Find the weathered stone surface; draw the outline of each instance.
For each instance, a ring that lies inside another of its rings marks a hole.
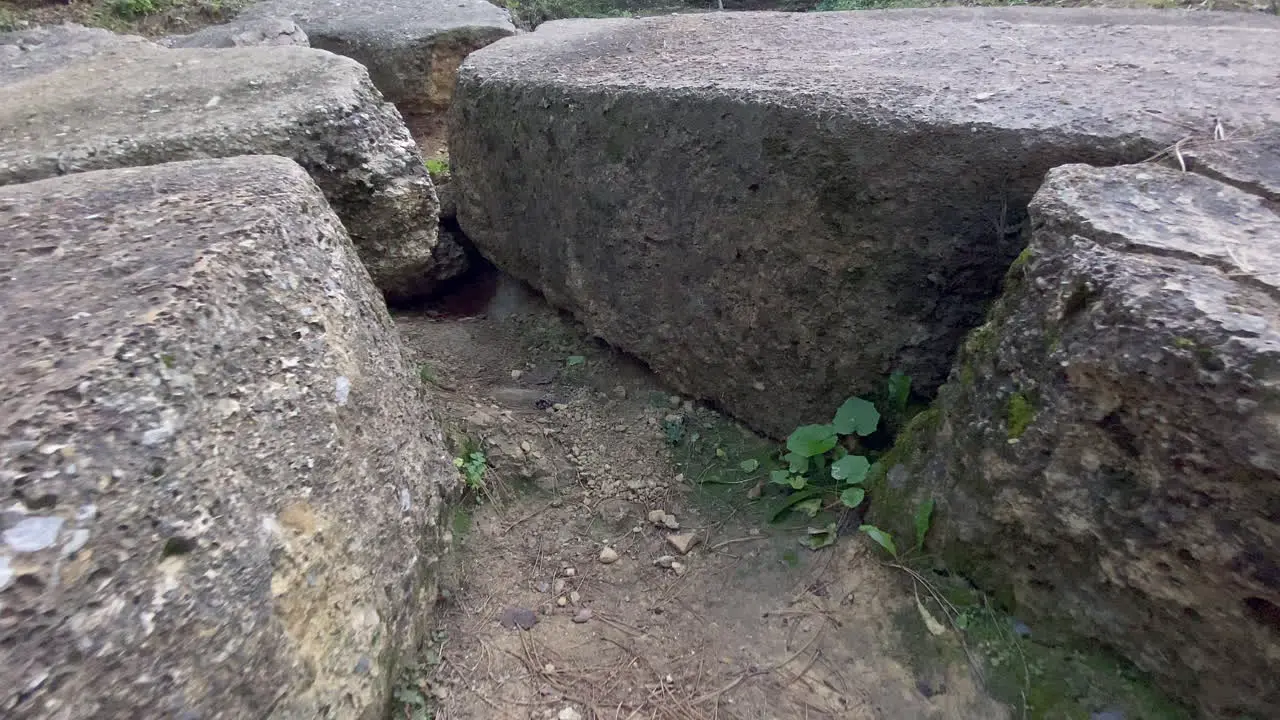
[[[311,173],[350,233],[376,284],[390,297],[410,296],[431,289],[432,252],[436,242],[437,200],[421,156],[395,107],[384,101],[359,63],[321,51],[294,47],[257,47],[218,49],[168,49],[142,42],[126,52],[114,51],[0,87],[0,184],[27,182],[60,174],[190,159],[269,153],[293,158]]]
[[[886,526],[910,522],[909,508],[929,494],[939,501],[931,542],[960,569],[1017,606],[1017,612],[1043,635],[1057,627],[1116,647],[1181,697],[1200,704],[1207,717],[1280,717],[1280,363],[1280,218],[1264,199],[1201,176],[1147,165],[1104,169],[1075,165],[1054,169],[1031,205],[1033,236],[1026,254],[1010,269],[1005,292],[985,324],[967,340],[956,369],[925,421],[873,497],[873,521]]]
[[[38,27],[20,31],[0,33],[0,86],[45,73],[98,55],[135,50],[140,46],[149,47],[153,44],[141,37],[116,34],[105,30],[70,23],[59,26]]]
[[[430,574],[444,483],[457,481],[388,315],[336,216],[302,168],[280,157],[246,157],[94,172],[0,188],[4,251],[0,266],[0,490],[5,498],[0,547],[0,714],[7,718],[116,719],[120,718],[380,718],[398,651],[410,647],[435,596]]]
[[[305,30],[313,46],[353,58],[367,67],[377,87],[408,116],[435,115],[448,108],[459,64],[470,52],[515,32],[507,11],[483,0],[380,0],[375,3],[347,0],[267,0],[246,10],[241,17],[289,17]]]
[[[707,397],[754,426],[780,436],[802,422],[825,420],[846,396],[876,389],[893,369],[905,371],[926,394],[943,382],[962,334],[979,323],[1003,273],[1023,245],[1018,231],[1027,203],[1049,168],[1074,161],[1103,165],[1140,161],[1193,131],[1211,138],[1216,115],[1233,137],[1279,127],[1280,19],[1209,14],[953,9],[811,14],[741,13],[554,22],[475,52],[461,68],[451,123],[450,150],[460,226],[485,254],[577,315],[603,338],[639,356],[684,392]]]
[[[172,37],[162,44],[168,47],[197,48],[217,48],[263,46],[294,46],[309,47],[309,40],[304,30],[291,20],[271,17],[249,18],[235,18],[232,22],[207,27],[189,35]]]

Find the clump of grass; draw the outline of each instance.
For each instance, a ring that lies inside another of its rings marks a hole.
[[[111,10],[122,19],[134,20],[158,13],[163,9],[160,3],[155,0],[112,0]]]

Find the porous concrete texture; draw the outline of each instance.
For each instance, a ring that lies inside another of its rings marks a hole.
[[[1024,245],[1026,205],[1050,168],[1067,163],[1106,165],[1141,161],[1189,136],[1184,152],[1213,139],[1217,127],[1231,142],[1280,129],[1280,19],[1239,14],[949,8],[855,13],[719,13],[628,19],[551,22],[473,53],[461,69],[451,123],[450,153],[459,225],[498,266],[532,284],[611,343],[640,357],[680,390],[711,400],[758,429],[781,436],[803,422],[824,421],[847,396],[877,389],[892,370],[907,372],[926,395],[942,384],[963,334],[979,324],[1005,270]]]
[[[416,376],[404,359],[393,323],[339,220],[305,170],[283,157],[240,157],[91,172],[0,188],[0,219],[5,245],[0,271],[0,492],[5,499],[0,546],[0,714],[7,718],[130,720],[137,718],[383,718],[400,653],[413,649],[435,598],[433,567],[440,544],[442,496],[458,482]]]

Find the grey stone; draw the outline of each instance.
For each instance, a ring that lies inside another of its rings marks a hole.
[[[470,267],[470,261],[465,244],[465,238],[456,230],[442,226],[438,228],[437,242],[433,251],[431,277],[435,284],[463,275]]]
[[[930,543],[953,567],[1012,604],[1041,640],[1079,634],[1118,649],[1179,697],[1199,705],[1205,717],[1280,717],[1280,554],[1280,436],[1276,432],[1280,394],[1275,380],[1280,361],[1280,217],[1268,200],[1199,175],[1148,165],[1102,169],[1073,165],[1053,169],[1031,205],[1032,238],[1028,250],[1009,270],[1006,289],[986,324],[972,333],[936,405],[887,459],[905,469],[903,487],[872,492],[872,522],[883,527],[910,524],[909,509],[928,495],[938,502]]]
[[[435,185],[439,200],[440,208],[439,215],[442,220],[455,220],[457,213],[457,204],[452,189],[452,183],[448,182],[440,182]]]
[[[528,630],[533,628],[539,621],[537,613],[530,609],[517,607],[508,607],[503,610],[498,622],[504,627],[508,629],[513,629]]]
[[[31,553],[46,549],[54,545],[57,541],[60,530],[66,519],[59,517],[31,516],[23,519],[3,532],[3,539],[6,546],[14,552],[23,553]]]
[[[269,17],[290,18],[306,31],[312,46],[350,57],[367,67],[377,87],[408,116],[436,115],[448,107],[459,63],[472,51],[515,32],[507,11],[482,0],[379,0],[374,3],[350,0],[267,0],[245,10],[241,17]]]
[[[427,293],[435,284],[433,253],[437,239],[437,201],[423,161],[397,110],[380,97],[360,64],[322,51],[293,47],[206,49],[165,49],[150,43],[139,43],[0,87],[0,184],[22,183],[62,174],[191,159],[254,154],[287,156],[307,169],[345,225],[374,281],[392,299]]]
[[[450,165],[460,227],[483,254],[582,319],[593,333],[640,358],[683,393],[708,398],[756,428],[781,437],[802,423],[827,421],[845,397],[879,390],[891,370],[905,371],[926,396],[943,383],[963,334],[979,324],[1005,270],[1026,242],[1019,236],[1029,201],[1049,168],[1075,161],[1103,165],[1141,161],[1192,133],[1203,147],[1218,117],[1231,137],[1263,136],[1279,128],[1280,19],[1254,14],[948,8],[856,13],[717,13],[629,19],[557,21],[478,50],[461,67],[450,124]]]
[[[106,30],[68,23],[60,26],[44,26],[0,34],[0,86],[43,74],[64,66],[102,55],[134,51],[141,47],[158,47],[143,37],[116,34]]]
[[[210,26],[189,35],[175,37],[162,44],[168,47],[193,48],[219,48],[261,46],[294,46],[309,47],[309,40],[305,32],[293,20],[271,17],[246,17],[233,19],[230,23]]]
[[[0,495],[22,504],[41,499],[40,518],[57,518],[65,542],[51,545],[52,530],[14,556],[0,545],[0,647],[0,716],[119,720],[144,717],[297,717],[376,717],[383,710],[400,651],[414,647],[435,593],[431,569],[440,546],[442,498],[458,480],[386,309],[338,219],[303,168],[282,157],[240,157],[91,172],[0,188],[0,220],[5,246],[0,273]],[[346,405],[335,404],[331,388],[337,375],[352,378]],[[146,445],[142,436],[156,424],[175,428],[161,443]],[[52,452],[11,453],[14,441],[35,441]],[[414,510],[403,513],[396,487],[409,488]],[[370,673],[352,672],[367,655]]]

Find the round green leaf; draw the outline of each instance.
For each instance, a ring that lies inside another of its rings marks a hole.
[[[837,411],[832,423],[836,431],[843,435],[856,434],[860,436],[866,436],[875,432],[880,420],[880,415],[872,402],[857,397],[853,397],[847,400]]]
[[[840,499],[843,504],[850,508],[856,508],[864,501],[866,493],[862,487],[851,487],[844,490],[840,495]]]
[[[758,469],[759,465],[758,461],[754,459],[748,459],[739,463],[739,466],[742,471],[750,473]]]
[[[831,467],[831,476],[838,481],[844,481],[850,484],[858,484],[864,480],[870,467],[870,463],[864,456],[854,455],[848,455],[833,463]]]
[[[804,473],[809,469],[809,458],[798,453],[794,452],[789,452],[782,458],[788,462],[790,472],[799,474]]]
[[[820,455],[832,449],[837,443],[836,429],[829,425],[806,425],[796,429],[787,440],[787,447],[791,452],[806,458]]]
[[[775,484],[784,485],[790,484],[790,473],[785,470],[775,470],[770,472],[770,482]]]

